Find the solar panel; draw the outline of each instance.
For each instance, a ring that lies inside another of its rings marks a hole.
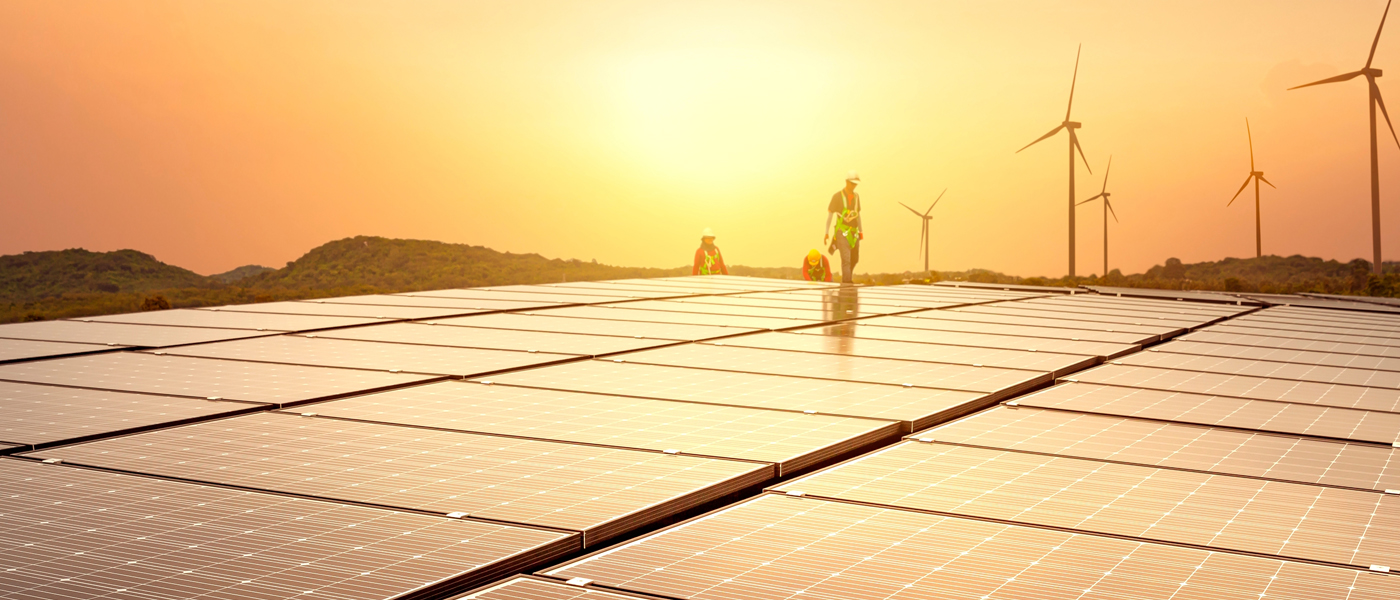
[[[1344,301],[1304,297],[1303,296],[1270,294],[1247,293],[1241,295],[1250,299],[1264,302],[1270,305],[1279,305],[1289,307],[1303,307],[1383,313],[1400,313],[1400,307],[1394,307],[1373,303]]]
[[[93,344],[84,344],[65,342],[53,342],[30,340],[17,340],[0,338],[0,362],[5,362],[38,358],[107,351],[112,350],[112,346]]]
[[[1121,357],[1115,364],[1131,365],[1174,370],[1244,375],[1269,378],[1330,383],[1391,389],[1400,388],[1400,372],[1310,364],[1260,361],[1250,359],[1157,352],[1147,352]]]
[[[647,338],[680,341],[694,341],[734,335],[748,331],[760,331],[755,329],[698,325],[553,316],[553,311],[544,311],[537,313],[498,313],[451,319],[440,320],[437,324],[505,329]]]
[[[837,326],[815,334],[773,332],[739,337],[721,342],[727,347],[736,347],[790,351],[952,364],[973,365],[1043,371],[1058,375],[1076,371],[1095,365],[1097,358],[1068,354],[933,344],[883,340],[844,335],[832,330],[841,328]]]
[[[1400,299],[1387,297],[1363,296],[1339,295],[1331,294],[1300,292],[1299,295],[1303,296],[1333,300],[1374,303],[1393,306],[1400,306]]]
[[[302,331],[377,323],[384,320],[371,318],[267,314],[194,309],[176,309],[94,317],[85,320],[100,322],[189,327],[223,328],[265,331]]]
[[[585,335],[439,325],[430,322],[390,324],[371,327],[342,329],[320,333],[317,337],[338,339],[454,347],[524,351],[548,351],[553,353],[586,356],[601,355],[654,347],[675,343],[669,340],[640,339],[617,336]]]
[[[253,331],[226,329],[138,325],[74,321],[42,321],[0,325],[0,338],[96,344],[112,346],[161,347],[185,344],[254,337],[266,334]]]
[[[492,292],[525,293],[532,293],[577,296],[603,296],[619,299],[648,297],[653,294],[646,294],[616,286],[576,286],[564,282],[556,284],[526,284],[482,287],[468,289]]]
[[[914,319],[960,320],[972,322],[997,323],[1038,327],[1101,331],[1109,333],[1128,333],[1149,336],[1151,341],[1168,338],[1184,332],[1183,328],[1147,322],[1140,324],[1126,323],[1120,318],[1114,319],[1119,322],[1104,322],[1077,320],[1078,315],[1054,314],[1016,309],[1013,303],[998,303],[962,307],[901,316]]]
[[[1126,297],[1121,297],[1110,295],[1098,295],[1087,294],[1073,296],[1070,301],[1079,302],[1089,305],[1100,304],[1114,306],[1123,306],[1154,310],[1161,310],[1171,312],[1183,311],[1194,314],[1225,316],[1231,316],[1249,312],[1255,308],[1234,304],[1233,300],[1227,303],[1207,302],[1184,302],[1166,299]]]
[[[1105,331],[1101,329],[1088,329],[1063,326],[1064,321],[1054,321],[1050,324],[1031,322],[1020,323],[991,321],[950,311],[930,311],[915,314],[865,319],[859,325],[955,332],[1021,336],[1130,345],[1137,345],[1159,341],[1159,335],[1118,331]],[[1007,321],[1017,321],[1014,317]]]
[[[1169,300],[1183,300],[1214,303],[1224,303],[1232,305],[1259,306],[1260,302],[1222,293],[1199,291],[1173,290],[1162,290],[1142,288],[1129,288],[1106,286],[1083,286],[1106,296],[1146,298]]]
[[[324,502],[9,459],[0,460],[0,529],[8,533],[0,543],[0,570],[5,572],[0,591],[13,598],[139,598],[151,600],[286,598],[329,598],[337,600],[419,599],[478,586],[505,573],[538,565],[579,547],[578,535]]]
[[[325,416],[513,436],[653,450],[674,449],[687,454],[743,459],[775,463],[780,476],[898,434],[900,428],[897,422],[592,394],[449,381],[318,404],[312,409]]]
[[[1112,298],[1086,294],[1069,297],[1053,297],[1026,300],[1018,303],[1027,305],[1063,307],[1077,310],[1090,307],[1098,308],[1130,315],[1140,315],[1146,317],[1163,317],[1170,319],[1195,320],[1202,323],[1206,323],[1247,312],[1251,309],[1182,302],[1177,303],[1148,300]]]
[[[387,294],[337,297],[305,301],[320,304],[341,304],[383,306],[397,306],[427,308],[452,309],[466,312],[475,311],[513,310],[540,307],[556,306],[560,303],[550,302],[525,301],[490,299],[468,299],[427,296],[422,297],[410,293],[406,294]]]
[[[882,305],[871,302],[860,301],[853,297],[847,302],[834,302],[828,303],[798,300],[786,300],[755,298],[743,295],[734,296],[702,296],[691,299],[673,299],[657,302],[671,302],[691,305],[698,310],[723,314],[742,310],[747,313],[749,309],[771,309],[782,312],[773,316],[793,316],[834,320],[866,316],[906,312],[931,307]],[[818,315],[812,311],[822,311]]]
[[[1060,385],[1016,399],[1022,405],[1245,429],[1389,444],[1400,442],[1400,415],[1393,413],[1271,401],[1253,400],[1200,394],[1138,389],[1077,383]]]
[[[1190,315],[1176,315],[1136,310],[1112,309],[1099,306],[1088,306],[1067,302],[1056,304],[1031,299],[988,306],[975,306],[964,309],[975,312],[990,308],[1010,308],[1036,316],[1053,316],[1057,318],[1126,323],[1140,325],[1148,324],[1172,327],[1189,328],[1198,326],[1213,320],[1196,318]]]
[[[459,597],[452,600],[636,600],[638,596],[628,594],[589,588],[548,579],[526,576],[518,576],[494,585]]]
[[[690,300],[675,299],[673,300],[650,300],[634,302],[618,305],[623,308],[631,310],[697,313],[711,315],[750,317],[770,319],[775,322],[796,321],[779,327],[798,325],[803,321],[819,321],[843,318],[852,318],[861,316],[855,305],[842,309],[841,316],[829,315],[827,311],[815,309],[770,308],[747,306],[726,306],[715,304],[704,304]]]
[[[1020,600],[1035,598],[1132,598],[1139,600],[1227,598],[1259,598],[1378,600],[1400,594],[1400,579],[1363,571],[977,521],[892,509],[769,494],[613,549],[605,550],[547,571],[553,578],[584,578],[609,587],[668,597],[702,600],[816,598],[913,600],[926,598]]]
[[[119,352],[106,354],[0,365],[0,380],[201,398],[215,398],[287,405],[359,392],[367,392],[436,379],[435,377],[402,373],[373,372],[156,355],[142,353]]]
[[[84,465],[336,500],[443,513],[464,512],[475,518],[580,531],[587,546],[711,500],[758,484],[773,477],[773,467],[766,464],[414,428],[271,413],[260,413],[40,451],[32,456]]]
[[[1103,462],[934,443],[905,442],[776,487],[777,491],[998,520],[1244,552],[1362,567],[1400,563],[1400,497],[1382,493]]]
[[[1387,357],[1400,357],[1400,347],[1392,346],[1382,346],[1337,342],[1318,341],[1234,333],[1225,333],[1214,328],[1193,332],[1179,339],[1189,341],[1254,347],[1261,348],[1272,348],[1294,350],[1306,350],[1339,354],[1352,354]]]
[[[1054,286],[1043,286],[1024,284],[987,283],[964,281],[941,281],[933,283],[934,287],[952,289],[965,289],[973,291],[1000,291],[1022,293],[1031,293],[1036,295],[1055,294],[1063,294],[1068,295],[1085,293],[1084,290],[1072,287]],[[913,286],[901,286],[905,287],[915,287]]]
[[[995,333],[964,332],[917,328],[908,328],[880,325],[879,318],[862,321],[799,331],[804,332],[821,332],[828,335],[866,339],[911,342],[1021,351],[1051,352],[1093,357],[1112,358],[1138,350],[1140,346],[1089,341],[1069,337],[1061,338]],[[1026,331],[1034,335],[1040,331]]]
[[[1212,332],[1299,339],[1306,340],[1396,347],[1400,347],[1400,339],[1374,335],[1363,335],[1340,333],[1330,333],[1301,331],[1297,329],[1274,329],[1249,326],[1243,324],[1237,325],[1232,322],[1226,322],[1210,327]]]
[[[1157,334],[1164,339],[1180,334],[1193,325],[1169,322],[1165,320],[1135,318],[1085,313],[1027,309],[1011,303],[980,305],[951,309],[966,314],[1003,316],[1023,318],[1055,319],[1070,327],[1085,327],[1090,323],[1099,324],[1107,331],[1133,331]]]
[[[397,343],[387,343],[289,335],[275,336],[172,348],[163,352],[172,355],[302,365],[455,376],[463,377],[566,360],[577,359],[574,355],[437,346]]]
[[[1145,465],[1212,472],[1378,491],[1400,488],[1400,452],[1388,446],[1352,443],[1108,416],[1023,407],[1019,408],[995,408],[910,436],[941,442]]]
[[[534,311],[529,311],[534,314],[561,317],[584,318],[714,326],[732,328],[737,330],[750,329],[778,329],[813,324],[811,320],[784,319],[767,317],[747,317],[743,316],[657,310],[638,310],[631,308],[631,304],[569,307]]]
[[[0,381],[0,440],[30,447],[64,443],[123,432],[258,409],[261,405],[227,402],[214,402],[161,396],[47,386]]]
[[[623,291],[613,295],[574,293],[558,293],[554,291],[540,292],[522,292],[484,288],[471,288],[469,289],[454,289],[414,292],[410,296],[424,298],[451,298],[475,300],[506,300],[538,303],[567,304],[586,304],[623,301],[634,299]]]
[[[1229,324],[1233,326],[1254,328],[1264,330],[1277,330],[1298,333],[1323,333],[1396,339],[1400,339],[1400,330],[1390,326],[1366,323],[1330,322],[1325,323],[1301,319],[1290,319],[1275,317],[1256,317],[1246,316],[1230,320]]]
[[[752,300],[780,302],[785,306],[792,306],[834,304],[847,301],[840,294],[840,290],[808,290],[802,291],[767,292],[754,292],[731,296],[713,296],[701,298],[705,301],[731,301],[735,303],[745,303]],[[849,297],[863,308],[872,307],[881,312],[898,312],[924,308],[939,308],[963,304],[956,300],[922,297],[902,294],[890,295],[880,295],[854,289],[850,291]]]
[[[1283,315],[1295,318],[1302,318],[1311,320],[1362,323],[1395,324],[1400,319],[1400,315],[1340,310],[1329,310],[1312,308],[1292,307],[1272,307],[1254,314]]]
[[[625,362],[682,367],[696,367],[708,370],[730,371],[893,385],[1008,394],[1048,382],[1051,376],[1043,372],[986,367],[979,367],[797,352],[788,352],[702,344],[688,344],[672,347],[626,354]]]
[[[308,301],[285,301],[254,304],[224,306],[200,310],[210,310],[235,312],[323,316],[356,317],[379,319],[415,319],[441,317],[465,314],[476,311],[461,309],[377,305],[363,304],[331,303]]]
[[[1400,371],[1400,356],[1395,357],[1373,356],[1328,352],[1231,345],[1179,340],[1151,348],[1153,352],[1206,356],[1224,357],[1257,361],[1289,363],[1387,371]]]
[[[1245,316],[1252,321],[1315,325],[1338,325],[1350,328],[1362,328],[1373,327],[1394,331],[1400,324],[1400,318],[1389,315],[1377,315],[1361,314],[1342,311],[1307,309],[1269,308]]]
[[[1400,412],[1400,391],[1380,388],[1213,373],[1181,371],[1124,365],[1104,365],[1077,374],[1067,380],[1135,388],[1217,395],[1248,399],[1298,403],[1393,412]]]
[[[885,385],[747,373],[740,373],[603,361],[586,361],[492,376],[489,381],[519,386],[748,407],[905,421],[906,428],[918,429],[993,404],[1001,396],[986,393]]]
[[[644,298],[678,297],[693,294],[692,290],[683,287],[664,285],[645,285],[623,284],[610,281],[587,281],[585,282],[565,282],[553,284],[543,284],[531,287],[552,288],[567,292],[574,291],[581,293],[594,293],[610,295],[624,294]]]

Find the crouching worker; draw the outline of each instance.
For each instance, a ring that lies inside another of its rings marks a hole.
[[[804,280],[813,281],[832,282],[833,278],[828,259],[817,250],[814,249],[809,252],[804,262],[802,271]]]
[[[711,228],[705,228],[702,233],[701,245],[696,251],[693,264],[692,275],[713,275],[718,274],[729,275],[720,251],[714,243],[715,236]]]

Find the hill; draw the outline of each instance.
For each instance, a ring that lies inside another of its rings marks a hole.
[[[610,266],[576,260],[547,259],[539,255],[498,252],[485,247],[429,241],[360,236],[326,243],[278,270],[251,265],[208,277],[161,262],[149,255],[129,249],[102,253],[77,249],[54,252],[32,252],[0,257],[0,323],[131,312],[154,306],[195,307],[371,293],[390,293],[444,288],[685,275],[690,268],[659,269]]]
[[[112,252],[91,252],[80,248],[59,251],[27,252],[16,255],[0,256],[0,303],[23,303],[75,293],[101,293],[144,292],[172,288],[203,287],[209,285],[208,279],[191,271],[161,262],[151,255],[133,250],[120,250]]]

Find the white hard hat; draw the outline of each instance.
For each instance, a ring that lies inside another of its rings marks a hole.
[[[850,170],[847,175],[846,181],[850,181],[860,183],[860,176],[856,170]]]
[[[716,237],[712,229],[707,227],[703,229],[702,234],[702,238],[711,238]]]

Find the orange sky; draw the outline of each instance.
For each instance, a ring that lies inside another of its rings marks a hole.
[[[1076,43],[1085,44],[1074,114],[1094,175],[1080,171],[1080,198],[1098,193],[1104,163],[1114,155],[1111,187],[1121,224],[1110,225],[1112,267],[1136,273],[1173,255],[1189,262],[1253,254],[1253,199],[1224,207],[1249,171],[1243,118],[1253,122],[1258,165],[1279,188],[1264,193],[1264,251],[1345,259],[1370,256],[1365,79],[1286,93],[1283,88],[1362,67],[1384,1],[1204,1],[726,2],[198,1],[86,2],[13,1],[0,4],[0,253],[82,247],[94,250],[134,248],[205,274],[251,263],[279,266],[322,242],[359,234],[442,240],[623,265],[672,266],[688,263],[701,227],[714,227],[730,264],[793,266],[820,241],[825,205],[849,168],[862,171],[867,233],[860,272],[918,269],[918,220],[895,202],[925,207],[942,188],[951,188],[934,215],[933,269],[983,267],[1027,276],[1065,273],[1065,142],[1062,136],[1013,154],[1062,120]],[[1381,149],[1384,244],[1388,259],[1400,259],[1400,150],[1389,140]],[[1379,84],[1400,112],[1400,15],[1393,15],[1374,64],[1394,72]],[[1101,272],[1100,209],[1080,208],[1079,274]]]

